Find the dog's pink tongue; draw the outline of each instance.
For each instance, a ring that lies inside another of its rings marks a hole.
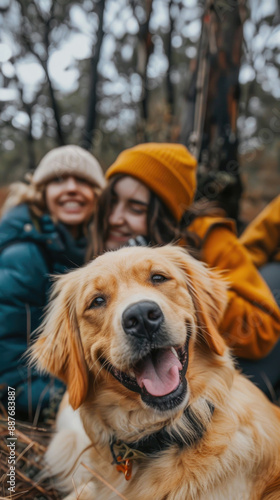
[[[179,386],[179,370],[183,368],[179,360],[173,353],[171,350],[159,350],[143,359],[139,362],[135,371],[136,379],[138,384],[141,388],[144,386],[148,393],[153,396],[164,396],[174,391]]]

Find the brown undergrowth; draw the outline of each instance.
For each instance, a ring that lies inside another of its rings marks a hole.
[[[15,444],[15,457],[8,446],[12,441],[8,441],[9,436],[8,425],[8,417],[5,410],[2,406],[0,409],[0,432],[1,436],[0,443],[0,500],[5,499],[18,500],[60,500],[61,496],[55,489],[50,479],[38,480],[38,476],[44,471],[44,456],[46,448],[53,433],[54,425],[54,419],[36,425],[32,425],[16,419]],[[15,485],[14,492],[8,489],[12,484],[7,482],[14,477],[8,475],[11,471],[11,465],[15,467]],[[12,464],[15,459],[15,465]]]

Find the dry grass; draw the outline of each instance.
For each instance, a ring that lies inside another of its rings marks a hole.
[[[32,425],[16,420],[16,438],[15,453],[16,457],[15,474],[16,485],[14,494],[8,490],[9,485],[7,482],[10,469],[8,462],[10,454],[7,438],[9,437],[6,412],[2,407],[0,410],[0,431],[1,435],[0,448],[0,465],[1,469],[0,478],[0,500],[5,498],[26,500],[60,500],[61,496],[54,488],[50,480],[39,481],[35,478],[44,470],[44,463],[43,459],[45,451],[53,431],[53,426],[54,420],[40,425]]]

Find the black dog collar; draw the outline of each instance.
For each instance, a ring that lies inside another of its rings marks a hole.
[[[198,420],[190,404],[184,411],[184,417],[188,423],[188,428],[192,431],[185,434],[179,433],[175,431],[171,433],[164,427],[159,431],[132,443],[126,443],[120,440],[112,439],[110,446],[114,464],[118,465],[125,462],[139,458],[152,457],[174,445],[176,445],[181,449],[186,446],[188,447],[193,446],[199,442],[203,436],[206,430],[205,424]],[[213,404],[206,400],[211,416],[212,417],[215,408]]]

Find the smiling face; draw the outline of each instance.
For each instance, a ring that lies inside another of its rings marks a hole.
[[[47,207],[50,213],[54,218],[68,226],[70,231],[74,235],[81,224],[88,221],[92,215],[95,207],[95,194],[93,186],[83,179],[72,176],[64,176],[59,178],[56,178],[49,182],[46,187],[46,201]]]
[[[147,236],[147,216],[148,206],[150,199],[150,192],[148,188],[139,181],[129,176],[125,176],[116,183],[113,189],[113,201],[111,211],[109,218],[109,231],[107,240],[105,246],[107,250],[115,250],[125,245],[130,238],[134,238],[138,235]]]

